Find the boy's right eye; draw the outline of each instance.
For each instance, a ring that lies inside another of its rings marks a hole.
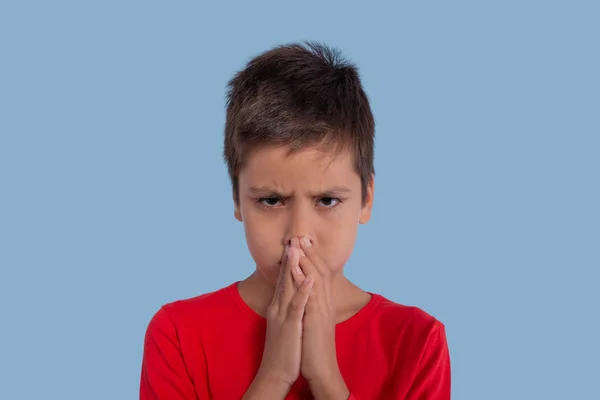
[[[259,198],[257,201],[258,204],[264,208],[272,208],[276,206],[279,201],[279,198],[273,197],[269,197],[271,198]]]

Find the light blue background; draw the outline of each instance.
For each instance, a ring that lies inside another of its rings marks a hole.
[[[144,332],[151,316],[164,303],[218,289],[248,275],[253,269],[241,225],[234,219],[228,176],[221,156],[226,82],[253,56],[276,45],[306,39],[324,41],[358,64],[376,119],[376,200],[372,221],[362,228],[346,274],[364,289],[380,293],[397,302],[419,306],[446,324],[452,363],[453,399],[600,399],[599,291],[600,243],[600,7],[596,1],[405,1],[394,5],[341,2],[273,2],[221,3],[136,1],[3,1],[0,6],[0,365],[1,399],[137,399]]]

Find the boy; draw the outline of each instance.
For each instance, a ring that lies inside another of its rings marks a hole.
[[[229,82],[224,148],[224,156],[231,178],[235,218],[244,224],[247,245],[257,267],[248,278],[210,293],[164,305],[149,322],[145,338],[139,399],[211,399],[218,400],[241,399],[450,399],[450,365],[444,325],[420,309],[395,303],[378,294],[364,291],[343,276],[343,266],[350,257],[359,225],[369,221],[374,197],[374,119],[355,66],[341,59],[339,53],[317,43],[280,46],[257,56]]]

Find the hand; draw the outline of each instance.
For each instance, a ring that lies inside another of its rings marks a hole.
[[[257,377],[262,380],[282,382],[290,388],[297,379],[300,373],[302,344],[302,320],[307,302],[313,286],[313,280],[305,279],[302,284],[296,287],[291,272],[291,268],[298,265],[300,256],[299,247],[287,247],[283,255],[281,267],[272,302],[267,311],[267,327],[265,345],[263,356]]]
[[[347,398],[349,393],[341,375],[337,361],[335,339],[335,308],[332,294],[333,282],[331,270],[324,263],[308,238],[292,238],[292,248],[299,245],[303,251],[299,258],[299,269],[292,268],[294,281],[300,288],[309,277],[314,283],[313,289],[309,296],[303,321],[301,373],[310,385],[315,398],[321,397],[315,392],[320,392],[324,394],[340,394],[339,398]]]

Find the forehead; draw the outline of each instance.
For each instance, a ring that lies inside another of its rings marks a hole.
[[[346,150],[336,152],[328,151],[313,147],[298,150],[290,155],[288,146],[269,146],[255,149],[247,155],[245,165],[240,174],[240,178],[244,177],[249,180],[288,181],[309,181],[315,183],[339,183],[343,182],[349,184],[355,178],[359,178],[355,171],[352,158],[350,152]]]

